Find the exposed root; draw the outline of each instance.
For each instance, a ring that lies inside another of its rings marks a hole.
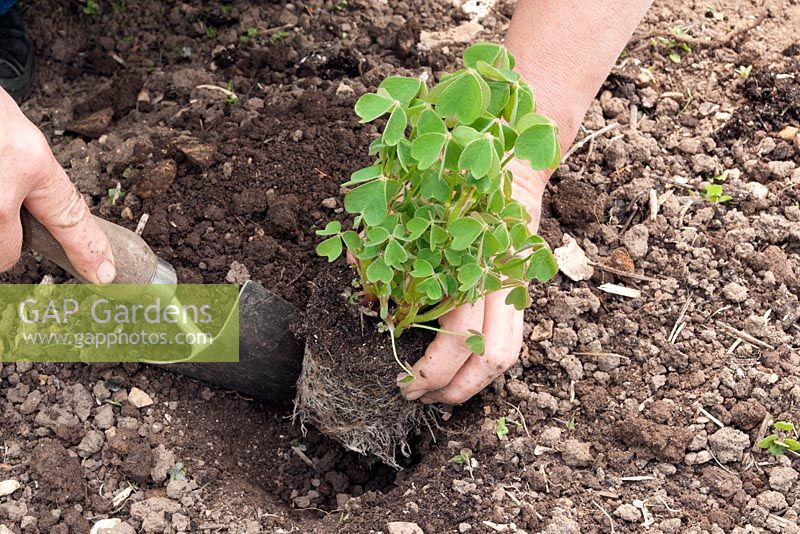
[[[299,420],[301,424],[310,423],[323,433],[337,440],[349,449],[362,454],[376,456],[388,465],[400,470],[396,459],[399,452],[408,457],[412,454],[408,436],[432,416],[428,408],[420,403],[407,401],[399,393],[395,385],[382,383],[378,381],[367,383],[363,381],[356,383],[350,381],[348,376],[321,361],[307,349],[300,378],[298,382],[293,419]]]

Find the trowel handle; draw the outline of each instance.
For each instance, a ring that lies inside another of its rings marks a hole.
[[[107,237],[113,253],[117,274],[114,284],[136,284],[140,285],[161,284],[175,284],[177,280],[175,273],[171,266],[159,258],[150,248],[141,237],[129,230],[98,217],[94,217],[99,228]],[[24,208],[20,211],[23,230],[23,242],[25,247],[33,250],[61,267],[80,280],[85,282],[68,258],[62,247],[49,231]]]

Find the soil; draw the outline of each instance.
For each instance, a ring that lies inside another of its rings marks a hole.
[[[0,499],[0,523],[15,532],[84,533],[98,518],[118,518],[141,532],[392,532],[389,522],[413,522],[426,532],[609,532],[700,532],[798,532],[800,464],[795,456],[772,457],[755,447],[769,418],[800,421],[800,286],[800,140],[787,127],[797,127],[797,44],[800,10],[795,1],[778,0],[763,23],[725,47],[695,47],[676,64],[663,46],[637,42],[622,56],[585,118],[582,136],[615,122],[620,126],[586,144],[558,169],[544,199],[542,233],[555,247],[568,232],[597,264],[633,264],[635,279],[596,268],[594,278],[577,284],[564,277],[531,289],[534,305],[526,315],[526,343],[519,363],[469,404],[442,411],[439,425],[416,436],[414,463],[399,471],[345,450],[313,429],[291,423],[291,406],[268,406],[158,369],[137,365],[39,365],[3,363],[0,373],[0,480],[17,480],[22,488]],[[148,213],[144,237],[189,282],[219,282],[248,275],[304,308],[326,263],[314,255],[315,230],[332,217],[345,220],[338,183],[369,161],[365,149],[376,129],[358,124],[351,109],[356,97],[391,72],[432,75],[454,65],[466,39],[503,37],[514,3],[500,0],[479,20],[449,1],[254,3],[157,2],[100,3],[100,13],[84,14],[81,2],[32,1],[21,4],[37,47],[38,81],[24,111],[41,129],[96,213],[132,229]],[[695,37],[714,38],[745,25],[762,11],[761,3],[744,0],[719,4],[657,0],[636,33],[646,34],[679,26]],[[67,281],[59,268],[28,253],[3,282]],[[718,175],[731,201],[717,205],[695,193]],[[635,287],[643,296],[628,300],[597,289],[604,281]],[[151,396],[154,404],[137,410],[127,399],[134,386]],[[118,182],[126,195],[113,205],[107,194]],[[504,416],[510,433],[500,440],[494,430]],[[655,191],[659,209],[649,209],[650,190]],[[258,37],[241,40],[249,28],[258,28]],[[235,102],[222,91],[205,85],[234,90]],[[753,65],[747,78],[736,69]]]
[[[394,359],[389,334],[380,331],[376,310],[362,307],[361,302],[349,303],[354,293],[352,282],[358,275],[348,266],[338,265],[323,271],[313,280],[314,289],[308,304],[305,322],[298,330],[299,337],[307,340],[302,374],[299,380],[295,414],[303,424],[310,423],[326,435],[339,441],[351,450],[376,457],[395,467],[408,466],[412,463],[412,447],[408,439],[432,420],[430,412],[420,403],[408,402],[399,393],[396,382],[400,368]],[[412,365],[420,358],[433,336],[420,330],[409,330],[396,341],[397,358]]]

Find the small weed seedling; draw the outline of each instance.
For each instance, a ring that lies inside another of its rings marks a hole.
[[[793,423],[785,421],[777,421],[772,425],[773,433],[767,436],[759,442],[759,448],[768,450],[770,454],[776,457],[783,455],[788,451],[796,454],[800,453],[800,441],[798,441],[798,434]]]
[[[679,64],[682,59],[682,54],[689,54],[692,50],[690,46],[686,43],[673,38],[659,37],[652,40],[653,46],[662,46],[667,50],[669,59],[674,63]],[[686,34],[682,28],[677,26],[672,29],[672,33],[676,36],[686,36]]]
[[[508,436],[509,432],[506,419],[505,417],[502,417],[497,420],[495,428],[495,433],[499,440],[502,440]]]
[[[240,43],[245,44],[249,43],[251,40],[255,39],[258,35],[258,29],[254,27],[249,27],[243,35],[241,35],[239,39]]]
[[[733,200],[731,196],[724,194],[723,184],[706,184],[704,191],[700,193],[701,197],[710,201],[715,204],[721,204]]]
[[[752,71],[753,67],[752,65],[748,65],[746,66],[742,65],[738,67],[737,72],[742,78],[749,78],[750,75]]]
[[[85,5],[82,10],[85,15],[94,15],[99,14],[100,10],[100,6],[96,1],[92,0],[87,0]]]
[[[365,124],[389,114],[381,136],[373,141],[368,151],[377,157],[375,164],[355,172],[344,186],[351,188],[343,198],[346,211],[356,216],[353,228],[345,231],[337,220],[316,233],[328,237],[318,245],[316,252],[334,262],[347,246],[360,276],[364,306],[377,303],[397,359],[395,339],[411,326],[443,332],[427,324],[465,303],[474,303],[487,293],[508,289],[507,303],[522,311],[532,303],[526,286],[530,280],[547,282],[558,271],[552,253],[542,238],[529,231],[530,216],[521,204],[511,198],[512,174],[505,167],[514,157],[529,162],[534,170],[553,169],[561,162],[556,126],[550,119],[536,112],[533,92],[514,70],[514,57],[500,45],[479,42],[464,52],[464,68],[446,75],[431,90],[418,78],[391,76],[382,81],[377,91],[360,96],[354,109]],[[476,354],[484,354],[484,340],[481,332],[446,332],[466,337],[467,346]],[[409,367],[399,362],[413,380]]]

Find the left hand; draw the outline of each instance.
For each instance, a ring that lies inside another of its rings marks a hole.
[[[504,304],[509,290],[502,290],[488,295],[471,305],[465,304],[438,319],[442,329],[454,332],[482,331],[485,339],[485,352],[483,356],[471,353],[466,344],[466,336],[439,333],[427,349],[423,357],[413,366],[414,381],[400,384],[402,394],[409,400],[420,400],[425,403],[459,404],[469,399],[487,386],[516,362],[519,356],[523,341],[524,311],[518,311],[512,306]],[[542,198],[550,173],[534,171],[525,163],[514,159],[507,167],[514,175],[512,197],[528,209],[532,219],[530,229],[535,233],[538,229],[541,212]]]

